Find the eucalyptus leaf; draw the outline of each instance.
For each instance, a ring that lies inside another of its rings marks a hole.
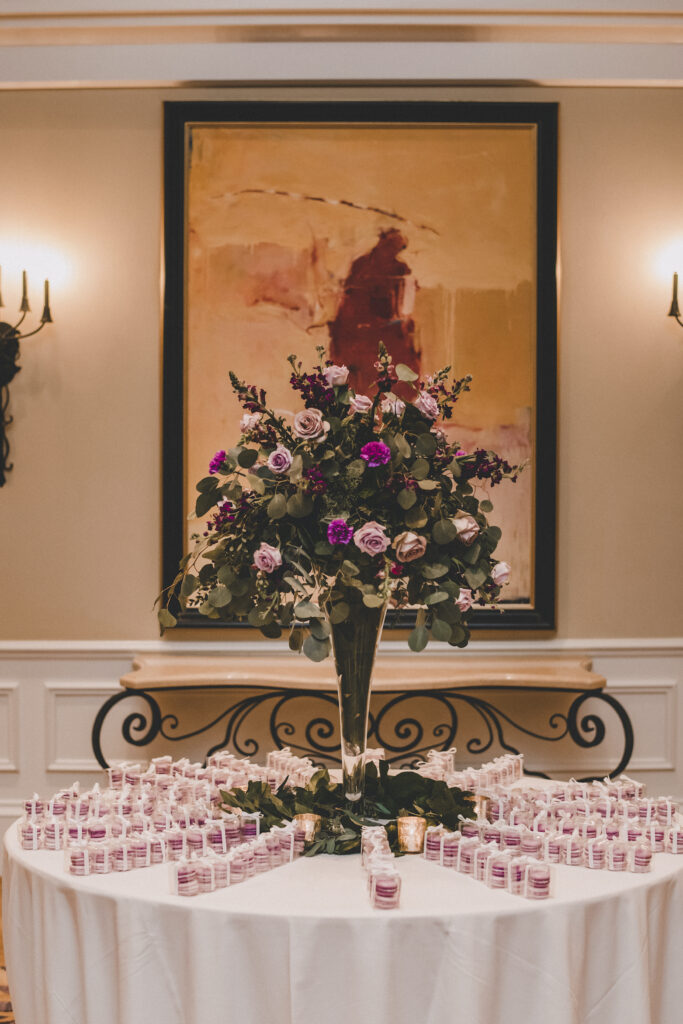
[[[267,639],[279,639],[282,634],[282,629],[278,623],[274,622],[270,622],[260,626],[260,631]]]
[[[446,545],[453,541],[457,534],[456,529],[450,519],[443,519],[435,523],[432,532],[433,540],[440,545]]]
[[[362,476],[366,468],[366,463],[361,459],[357,459],[348,464],[346,471],[348,476],[352,478],[358,478]]]
[[[427,515],[422,507],[417,505],[407,511],[404,517],[406,525],[412,529],[424,527],[428,521]]]
[[[350,561],[345,559],[342,563],[342,569],[347,575],[354,576],[358,575],[360,571],[356,565]]]
[[[278,492],[272,498],[267,507],[267,513],[270,519],[276,520],[285,516],[287,512],[287,499],[283,493]]]
[[[422,480],[427,478],[430,470],[430,465],[428,461],[424,459],[418,458],[412,464],[410,468],[410,475],[416,480]]]
[[[452,629],[450,624],[443,620],[438,618],[434,618],[431,627],[431,633],[435,640],[442,642],[448,642],[451,638]]]
[[[237,577],[233,569],[229,566],[226,565],[219,568],[217,572],[217,577],[220,582],[228,586],[234,582]]]
[[[418,454],[429,457],[436,453],[437,443],[435,436],[430,432],[421,434],[416,441],[416,450]]]
[[[249,468],[254,465],[258,458],[258,451],[254,449],[243,448],[239,453],[237,460],[238,464],[243,468]]]
[[[183,579],[181,587],[181,594],[184,598],[190,595],[199,587],[199,581],[197,577],[188,573]]]
[[[409,635],[408,640],[408,644],[411,650],[415,652],[420,652],[427,646],[429,638],[428,630],[423,626],[416,626]]]
[[[398,503],[402,509],[407,510],[414,506],[417,500],[417,496],[413,490],[405,488],[398,492],[397,499]]]
[[[247,474],[246,478],[249,485],[254,492],[260,495],[265,494],[265,481],[255,474]]]
[[[161,608],[158,613],[158,620],[162,629],[173,628],[177,623],[176,617],[166,608]]]
[[[372,608],[378,608],[385,604],[385,599],[379,595],[374,593],[365,593],[362,599],[365,606]]]
[[[311,618],[309,622],[309,628],[311,635],[315,637],[317,640],[324,641],[330,634],[330,624],[324,619],[317,619]]]
[[[304,630],[300,627],[294,627],[291,631],[288,640],[288,645],[291,650],[296,652],[300,651],[303,645],[304,637]]]
[[[427,595],[424,602],[428,607],[442,602],[448,600],[449,595],[446,591],[438,590]]]
[[[418,379],[418,374],[405,364],[400,363],[395,366],[397,376],[400,381],[407,382],[413,382]]]
[[[312,513],[313,509],[313,502],[309,495],[302,492],[297,492],[289,498],[287,505],[287,512],[290,517],[297,519],[304,518]]]
[[[209,492],[204,492],[199,494],[196,500],[195,507],[195,514],[199,517],[203,516],[218,503],[220,496],[219,492],[215,489]]]
[[[293,457],[289,472],[289,478],[293,483],[297,483],[302,478],[303,470],[303,461],[300,454],[297,454]]]
[[[427,491],[431,491],[435,490],[439,488],[439,482],[431,479],[418,480],[418,487],[423,490]]]
[[[228,588],[222,585],[220,585],[212,590],[211,591],[208,596],[208,601],[212,607],[217,608],[223,607],[230,603],[232,599],[232,593]]]
[[[337,624],[346,620],[348,617],[350,610],[349,606],[345,601],[341,601],[334,604],[331,609],[329,615],[330,622],[333,624]]]
[[[484,499],[479,504],[480,510],[485,513],[490,513],[493,509],[493,505],[490,500]]]
[[[469,586],[472,590],[476,590],[478,588],[486,581],[487,574],[481,567],[475,567],[465,570],[465,577]]]
[[[302,621],[305,621],[311,618],[316,618],[320,619],[324,618],[324,614],[318,606],[318,605],[308,600],[300,602],[295,606],[295,613],[298,619]]]
[[[421,573],[425,579],[432,580],[438,579],[448,573],[448,566],[441,563],[432,564],[424,565],[421,569]]]
[[[306,657],[315,662],[320,662],[324,660],[328,657],[330,650],[330,644],[329,640],[321,641],[317,639],[312,635],[308,635],[303,643],[303,652]]]
[[[394,441],[397,450],[403,459],[409,459],[412,454],[412,450],[410,444],[402,433],[398,432],[395,436]]]
[[[217,477],[212,475],[204,478],[199,481],[196,486],[197,491],[202,492],[210,492],[218,487],[218,481]]]

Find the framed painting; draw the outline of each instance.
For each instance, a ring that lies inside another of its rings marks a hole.
[[[551,629],[555,626],[557,107],[556,103],[354,102],[170,102],[165,104],[165,214],[163,575],[168,586],[199,525],[187,519],[195,503],[194,483],[205,475],[213,453],[234,443],[241,411],[229,385],[228,370],[265,389],[275,408],[293,409],[286,359],[293,351],[307,363],[322,344],[335,362],[349,365],[352,384],[362,392],[369,382],[380,339],[395,358],[423,374],[450,364],[456,377],[473,375],[472,391],[459,402],[446,431],[464,450],[489,449],[526,468],[515,485],[504,482],[489,494],[503,538],[495,555],[514,566],[501,611],[476,610],[471,625],[486,629]],[[180,622],[212,627],[215,622],[188,611]],[[411,613],[402,611],[388,621],[388,626],[408,626]]]

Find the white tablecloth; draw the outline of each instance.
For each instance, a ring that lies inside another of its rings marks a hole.
[[[13,827],[7,834],[3,903],[4,935],[10,986],[18,1024],[329,1024],[550,1024],[680,1024],[683,1020],[683,857],[657,855],[650,875],[618,874],[566,867],[557,868],[555,898],[539,904],[487,889],[483,884],[411,856],[399,860],[404,887],[400,911],[375,911],[369,906],[358,856],[305,858],[227,890],[190,899],[169,895],[167,865],[115,875],[74,878],[64,874],[60,853],[21,851]]]

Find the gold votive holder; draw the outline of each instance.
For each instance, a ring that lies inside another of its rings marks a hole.
[[[400,852],[408,853],[422,853],[423,849],[426,827],[426,818],[419,816],[405,816],[397,818],[398,842]]]
[[[293,816],[294,824],[304,831],[304,840],[306,844],[313,842],[320,831],[322,821],[321,816],[313,813],[304,813]]]
[[[475,810],[478,819],[489,819],[491,800],[489,795],[482,793],[477,793],[475,796]]]

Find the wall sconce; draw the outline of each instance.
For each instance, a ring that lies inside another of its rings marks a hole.
[[[20,317],[16,323],[12,325],[5,322],[0,322],[0,487],[4,486],[7,474],[14,466],[9,461],[9,444],[6,434],[6,428],[12,423],[12,418],[7,412],[9,401],[9,384],[21,368],[18,364],[19,352],[19,342],[39,332],[48,323],[53,322],[49,304],[49,280],[44,281],[44,304],[39,326],[35,330],[21,334],[19,329],[30,310],[28,298],[27,273],[23,270],[22,285],[22,297],[19,309]],[[0,307],[4,306],[0,292]]]
[[[683,326],[683,319],[681,319],[681,315],[678,303],[678,273],[675,272],[673,276],[673,291],[672,300],[668,316],[674,317],[681,326]]]

